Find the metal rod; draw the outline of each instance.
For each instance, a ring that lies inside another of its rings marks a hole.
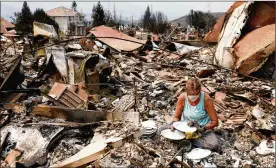
[[[0,93],[23,93],[36,92],[40,93],[41,92],[40,89],[36,88],[29,88],[27,89],[23,89],[9,90],[0,91]]]
[[[184,157],[184,148],[182,151],[182,155],[181,160],[183,163]],[[183,168],[182,164],[181,167],[182,168]]]
[[[173,157],[164,167],[165,168],[169,165],[180,152],[182,152],[183,149],[184,151],[184,147],[182,147]]]
[[[137,109],[136,105],[137,105],[136,102],[137,104],[136,97],[136,82],[135,84],[136,80],[134,77],[134,99],[135,103],[134,106],[134,110],[136,113],[136,107]]]

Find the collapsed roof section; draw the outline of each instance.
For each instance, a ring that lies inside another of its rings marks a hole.
[[[214,63],[221,66],[228,68],[233,68],[235,62],[235,58],[234,58],[230,49],[233,47],[240,37],[242,33],[242,29],[246,23],[246,22],[248,18],[248,13],[250,12],[250,8],[253,2],[248,2],[241,5],[235,9],[229,18],[229,19],[224,25],[219,37],[219,40],[217,48],[215,55],[215,58]]]
[[[264,2],[235,2],[228,10],[218,21],[214,26],[212,30],[207,34],[203,40],[205,42],[217,42],[218,46],[216,52],[216,59],[213,61],[220,66],[233,69],[237,69],[241,73],[247,75],[258,70],[263,66],[267,59],[275,50],[275,2]]]
[[[220,17],[220,18],[209,33],[204,37],[203,41],[208,42],[218,42],[218,39],[224,23],[227,22],[227,17],[228,19],[231,14],[232,14],[233,10],[240,6],[241,5],[245,3],[243,2],[235,2],[227,11],[224,15]]]
[[[261,1],[257,1],[259,2],[254,2],[247,22],[248,28],[250,31],[260,27],[275,23],[275,2]],[[219,40],[219,36],[223,27],[224,24],[227,23],[229,18],[234,10],[241,5],[245,3],[246,2],[242,2],[236,1],[227,11],[217,22],[209,33],[204,37],[203,41],[211,43],[212,42],[217,43]]]
[[[242,73],[248,75],[258,70],[263,64],[267,59],[269,55],[271,55],[275,49],[275,24],[271,24],[255,30],[250,32],[243,37],[235,46],[234,50],[237,60],[235,65],[238,70]]]
[[[115,30],[109,27],[103,25],[94,28],[90,30],[90,34],[87,36],[89,37],[93,35],[100,41],[104,43],[114,49],[118,51],[122,51],[129,52],[136,50],[142,47],[146,42],[146,41],[136,39],[136,38],[129,36],[117,30]],[[104,37],[111,37],[109,38],[102,38]],[[123,39],[125,40],[120,40]],[[135,42],[130,42],[133,41]]]
[[[1,17],[0,24],[1,25],[0,34],[2,34],[6,36],[14,36],[16,33],[15,29],[14,31],[15,25],[11,23],[5,19]]]

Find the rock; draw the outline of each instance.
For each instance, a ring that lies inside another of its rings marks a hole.
[[[92,94],[94,95],[91,95],[88,97],[92,99],[90,100],[97,103],[100,102],[100,95],[96,94]]]
[[[227,119],[225,115],[223,114],[218,114],[218,119],[222,121],[226,121]]]
[[[276,106],[276,98],[274,98],[271,100],[271,104],[274,106]]]
[[[157,167],[158,163],[154,162],[148,167]]]
[[[159,158],[155,158],[154,161],[155,162],[158,164],[159,162]]]
[[[158,112],[159,111],[151,110],[150,110],[148,115],[150,116],[148,117],[153,117],[157,116]]]
[[[252,115],[257,119],[258,119],[263,117],[265,113],[258,107],[260,106],[255,106],[252,111]]]
[[[122,62],[121,61],[120,66],[123,68],[121,69],[125,69],[129,66],[128,65]]]
[[[111,151],[110,154],[111,159],[112,158],[116,158],[116,152],[115,151]]]
[[[145,159],[141,156],[137,155],[136,155],[134,156],[133,157],[133,158],[141,162]]]
[[[156,103],[156,107],[159,108],[163,108],[167,106],[168,104],[168,103],[164,101],[159,101],[159,99]]]
[[[147,162],[148,165],[152,165],[154,163],[152,159],[149,159]]]
[[[230,161],[231,162],[229,157],[228,157],[224,155],[215,155],[214,157],[214,161],[217,166],[220,167],[225,167],[229,166]]]
[[[250,151],[251,149],[250,145],[248,143],[240,142],[242,143],[236,142],[235,142],[234,146],[239,150],[245,152],[246,151]]]
[[[154,89],[153,94],[155,94],[155,96],[161,95],[163,92],[163,90],[155,90]]]

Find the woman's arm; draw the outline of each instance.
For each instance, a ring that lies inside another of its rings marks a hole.
[[[210,121],[207,125],[206,123],[205,129],[208,130],[213,128],[217,126],[218,126],[218,118],[214,107],[213,100],[208,94],[204,94],[206,95],[204,99],[205,99],[204,102],[205,100],[204,105],[205,109],[207,112],[211,120],[211,123]]]
[[[176,109],[173,119],[173,121],[180,121],[181,117],[185,102],[185,95],[187,94],[183,93],[178,97],[177,106],[176,104]]]

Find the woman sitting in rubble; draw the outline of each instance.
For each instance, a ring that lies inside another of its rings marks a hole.
[[[193,78],[188,80],[186,84],[186,92],[181,94],[178,99],[176,107],[176,110],[174,115],[173,120],[170,124],[170,128],[174,131],[173,122],[178,121],[187,121],[188,125],[197,127],[197,131],[201,134],[200,138],[191,140],[191,143],[195,146],[200,148],[204,148],[213,150],[217,150],[219,145],[219,141],[212,129],[218,125],[218,118],[214,106],[212,98],[207,94],[201,91],[201,84],[197,78]]]

